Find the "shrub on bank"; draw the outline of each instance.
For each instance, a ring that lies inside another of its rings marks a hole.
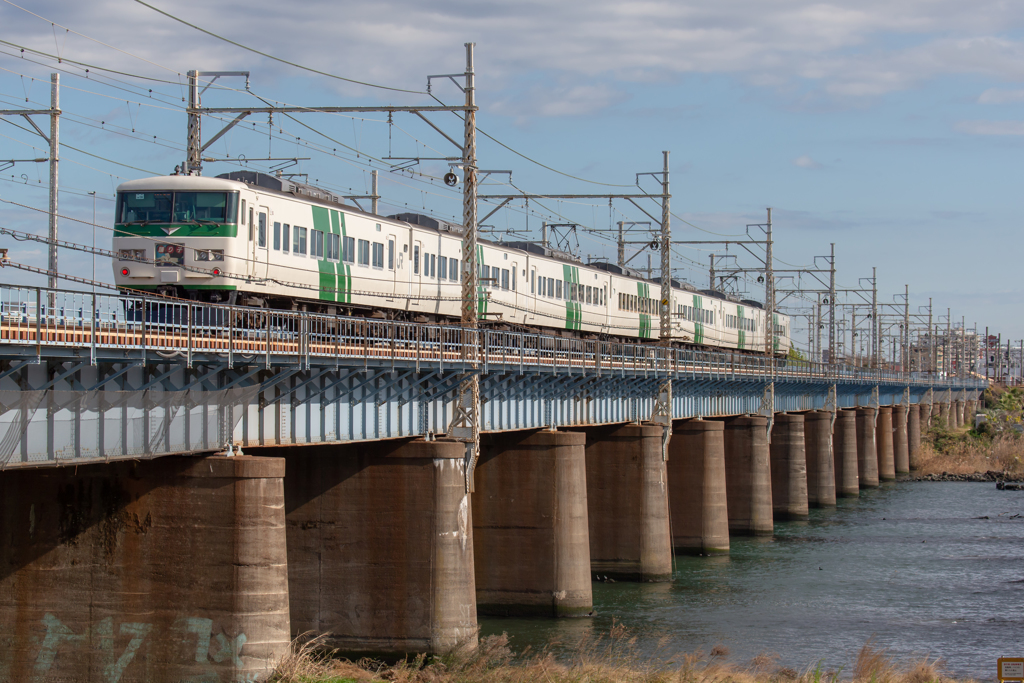
[[[892,655],[869,640],[861,649],[848,675],[843,671],[824,670],[820,664],[801,672],[778,665],[778,654],[761,654],[743,666],[727,662],[728,650],[720,645],[710,651],[672,655],[664,651],[665,640],[656,653],[641,653],[635,638],[620,624],[616,624],[607,636],[585,640],[570,652],[556,657],[551,651],[534,652],[529,649],[517,655],[510,651],[506,634],[481,638],[479,648],[460,650],[445,656],[433,658],[419,655],[394,665],[368,660],[352,661],[336,659],[315,640],[296,645],[293,654],[282,662],[271,679],[271,683],[527,683],[542,681],[549,683],[838,683],[843,680],[858,683],[957,683],[944,675],[941,661],[927,659],[904,663],[897,662]]]

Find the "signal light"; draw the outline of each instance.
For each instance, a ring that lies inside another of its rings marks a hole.
[[[130,271],[127,267],[123,267],[120,272],[122,276],[126,277],[130,275]]]
[[[216,276],[220,276],[221,274],[221,270],[218,268],[214,268],[212,271],[213,275]]]

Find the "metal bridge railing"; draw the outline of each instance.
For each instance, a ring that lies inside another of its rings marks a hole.
[[[671,348],[648,343],[624,343],[509,330],[469,329],[453,325],[425,324],[190,302],[143,296],[127,296],[0,285],[0,346],[33,346],[41,358],[47,348],[90,348],[93,363],[99,350],[134,350],[168,356],[184,355],[190,364],[195,353],[227,355],[231,361],[263,362],[268,366],[292,362],[308,367],[312,364],[381,361],[427,364],[441,368],[480,363],[483,371],[513,369],[567,373],[670,373],[676,377],[708,377],[758,380],[821,381],[911,385],[953,385],[970,389],[985,386],[981,380],[781,359],[770,365],[765,357],[734,352]]]

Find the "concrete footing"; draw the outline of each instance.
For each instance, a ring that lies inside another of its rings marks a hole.
[[[770,462],[767,435],[767,418],[760,416],[741,416],[724,420],[725,429],[724,434],[728,515],[730,533],[744,535],[771,535],[773,531],[773,517]]]
[[[908,474],[910,470],[909,461],[908,422],[908,409],[905,404],[894,405],[892,414],[893,430],[893,447],[895,474],[900,475]]]
[[[147,683],[262,679],[291,647],[283,482],[285,462],[278,458],[226,457],[169,457],[156,460],[6,472],[0,476],[0,681],[41,681]]]
[[[669,449],[668,476],[672,519],[673,549],[678,553],[713,555],[729,553],[729,519],[727,501],[724,432],[726,427],[721,421],[694,420],[675,421]]]
[[[893,411],[892,406],[881,406],[878,410],[875,433],[877,458],[878,476],[880,481],[891,481],[896,479],[894,456]]]
[[[835,484],[837,497],[859,497],[859,473],[857,435],[857,419],[856,410],[852,409],[837,410],[833,433],[833,451],[835,466]]]
[[[856,428],[858,463],[859,483],[860,489],[879,487],[878,456],[876,437],[876,426],[877,410],[873,407],[862,407],[856,409]]]
[[[329,633],[328,645],[350,653],[446,652],[464,641],[476,641],[473,532],[470,515],[470,497],[465,491],[464,446],[457,442],[396,440],[313,448],[280,449],[288,463],[286,490],[291,621],[294,634]]]
[[[586,429],[586,480],[591,572],[597,576],[630,581],[670,581],[672,572],[672,555],[669,513],[668,479],[662,449],[662,426],[621,425]]]
[[[777,413],[774,417],[770,450],[770,462],[772,489],[773,512],[775,520],[805,519],[808,515],[807,476],[804,423],[804,416],[800,414]]]
[[[557,432],[544,430],[484,434],[481,438],[481,452],[476,471],[476,486],[472,501],[477,606],[480,614],[508,615],[581,616],[592,614],[592,594],[584,432]]]
[[[832,427],[833,413],[829,411],[813,411],[804,414],[805,421],[804,428],[807,475],[807,493],[808,505],[814,507],[827,507],[836,505],[836,490],[832,438]]]
[[[912,404],[909,410],[907,424],[908,456],[908,462],[909,470],[914,471],[918,470],[920,466],[921,430],[921,416],[925,409],[926,404]]]

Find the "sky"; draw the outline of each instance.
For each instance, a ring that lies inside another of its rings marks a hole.
[[[907,284],[912,313],[925,312],[931,299],[935,321],[951,320],[1017,340],[1022,338],[1018,172],[1024,137],[1024,2],[936,0],[808,2],[798,0],[437,2],[381,0],[374,3],[154,0],[0,2],[0,108],[49,107],[49,73],[61,72],[60,238],[91,245],[95,200],[98,246],[109,246],[115,187],[126,180],[169,173],[185,158],[185,71],[245,70],[251,76],[219,78],[203,95],[203,106],[323,105],[370,106],[460,103],[464,95],[450,80],[434,79],[426,96],[427,75],[463,73],[466,42],[475,42],[480,168],[512,172],[485,176],[480,194],[610,194],[659,191],[661,163],[670,150],[673,240],[744,240],[748,225],[764,223],[772,206],[775,268],[822,267],[833,242],[840,287],[868,286],[875,267],[880,302],[898,303]],[[458,148],[412,114],[343,114],[252,115],[207,149],[206,176],[241,168],[267,170],[284,163],[262,159],[304,158],[284,170],[346,194],[369,194],[370,168],[379,169],[383,213],[414,210],[461,221],[461,189],[440,182]],[[612,230],[618,222],[651,220],[629,202],[601,200],[514,202],[483,222],[506,239],[538,238],[542,222],[576,224],[565,243],[583,257],[616,258]],[[0,164],[0,226],[45,234],[48,179],[46,163]],[[676,245],[676,275],[706,288],[710,253],[736,255],[735,265],[754,269],[758,262],[736,245]],[[45,143],[21,117],[0,117],[0,160],[46,157]],[[0,237],[16,262],[45,265],[45,245]],[[62,250],[61,269],[91,278],[92,257]],[[463,124],[451,112],[426,115],[447,135],[460,142]],[[780,288],[818,288],[809,274],[780,281]],[[204,140],[213,136],[230,118],[203,117]],[[739,283],[744,296],[763,297],[752,276]],[[111,264],[103,258],[96,265],[97,279],[111,281]],[[7,270],[5,282],[31,282],[25,273]],[[794,323],[796,342],[807,343],[807,324]],[[794,312],[818,295],[790,296]],[[398,157],[422,159],[403,171]],[[631,239],[650,238],[642,224]],[[647,267],[647,251],[630,263]],[[661,208],[640,202],[656,218]],[[494,207],[481,200],[481,218]]]

